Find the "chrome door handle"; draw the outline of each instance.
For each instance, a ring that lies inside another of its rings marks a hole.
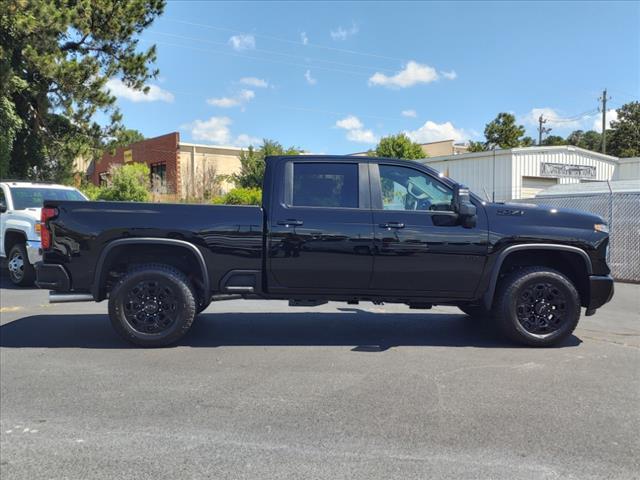
[[[300,226],[304,225],[302,220],[292,219],[288,219],[286,220],[281,220],[277,221],[277,224],[280,225],[288,227],[289,226]]]
[[[405,224],[400,222],[390,222],[386,223],[380,224],[380,227],[389,229],[392,228],[400,229],[405,227]]]

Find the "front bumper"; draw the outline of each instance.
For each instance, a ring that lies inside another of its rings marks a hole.
[[[39,288],[57,291],[60,292],[68,292],[71,288],[71,281],[69,275],[63,266],[58,264],[48,264],[41,262],[36,265],[36,284]]]
[[[589,277],[590,299],[586,314],[591,315],[596,312],[594,311],[608,302],[612,299],[614,292],[614,279],[609,275],[593,275]]]
[[[36,241],[30,240],[26,242],[26,250],[29,262],[32,265],[34,265],[42,260],[41,247],[41,241]]]

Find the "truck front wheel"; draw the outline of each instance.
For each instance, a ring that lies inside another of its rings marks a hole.
[[[9,253],[7,264],[9,272],[9,277],[12,283],[18,286],[29,286],[33,284],[35,279],[35,270],[33,266],[29,261],[28,255],[26,249],[25,244],[21,243],[16,243],[11,249]]]
[[[195,295],[187,277],[181,271],[166,265],[150,264],[138,267],[129,272],[112,290],[109,297],[109,314],[113,327],[125,339],[134,344],[145,347],[156,347],[165,346],[176,342],[185,335],[192,325],[196,311]]]
[[[581,304],[579,294],[570,280],[560,272],[544,267],[527,267],[516,271],[505,277],[500,283],[495,304],[495,319],[504,333],[514,341],[531,346],[552,346],[562,341],[572,334],[577,325],[581,311]]]

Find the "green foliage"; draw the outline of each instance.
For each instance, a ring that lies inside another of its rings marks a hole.
[[[97,199],[115,201],[129,201],[142,202],[149,201],[150,196],[149,187],[150,169],[146,164],[138,163],[132,163],[120,166],[113,166],[110,170],[110,184],[100,189]]]
[[[607,153],[613,155],[620,157],[631,157],[640,156],[640,102],[637,101],[626,104],[617,109],[617,120],[611,122],[611,130],[607,132]]]
[[[123,129],[115,133],[115,137],[108,141],[105,146],[105,150],[113,152],[116,148],[129,145],[133,143],[141,141],[145,139],[144,135],[137,130],[133,129]]]
[[[535,145],[535,142],[532,137],[526,136],[522,138],[520,142],[520,147],[530,147]]]
[[[29,179],[69,180],[74,158],[103,147],[103,138],[113,138],[122,127],[120,114],[115,105],[115,98],[106,88],[107,80],[119,77],[129,88],[144,91],[146,82],[158,73],[151,67],[156,57],[155,47],[141,48],[137,38],[163,11],[165,0],[79,0],[62,2],[57,0],[2,0],[0,8],[0,173]],[[99,112],[111,120],[102,128],[94,119]]]
[[[423,151],[421,146],[417,143],[412,142],[407,135],[403,133],[389,136],[382,138],[374,150],[367,153],[370,156],[389,158],[416,159],[426,158],[427,156]]]
[[[594,151],[600,151],[602,138],[601,134],[595,131],[591,130],[586,132],[582,130],[576,130],[567,136],[566,141],[568,145],[572,145],[581,148]]]
[[[543,139],[542,144],[544,146],[550,146],[567,145],[567,140],[566,140],[560,136],[556,135],[551,135]]]
[[[468,150],[468,152],[481,152],[487,150],[485,149],[485,145],[483,142],[477,141],[469,141]]]
[[[516,124],[515,116],[509,113],[501,112],[496,118],[486,125],[484,133],[486,139],[485,148],[494,146],[501,149],[507,149],[521,146],[521,142],[525,132],[525,128],[521,125]]]
[[[262,201],[262,190],[259,188],[234,188],[224,195],[213,198],[212,203],[216,204],[237,205],[261,205]]]
[[[265,157],[277,155],[298,155],[303,151],[296,147],[290,147],[286,149],[279,143],[272,140],[264,139],[262,144],[259,148],[255,149],[251,146],[246,150],[242,151],[240,157],[241,168],[239,173],[230,176],[237,186],[244,188],[262,188],[262,184],[265,170]]]
[[[79,189],[89,200],[94,201],[99,199],[102,189],[92,183],[87,181],[83,181],[79,188]]]

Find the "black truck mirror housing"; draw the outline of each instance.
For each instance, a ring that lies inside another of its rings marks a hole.
[[[5,203],[2,201],[0,201],[0,213],[5,213],[7,211],[7,207]]]
[[[477,219],[477,208],[471,201],[469,188],[463,185],[456,185],[454,192],[454,206],[455,210],[458,214],[460,223],[464,228],[471,228],[475,227]]]

